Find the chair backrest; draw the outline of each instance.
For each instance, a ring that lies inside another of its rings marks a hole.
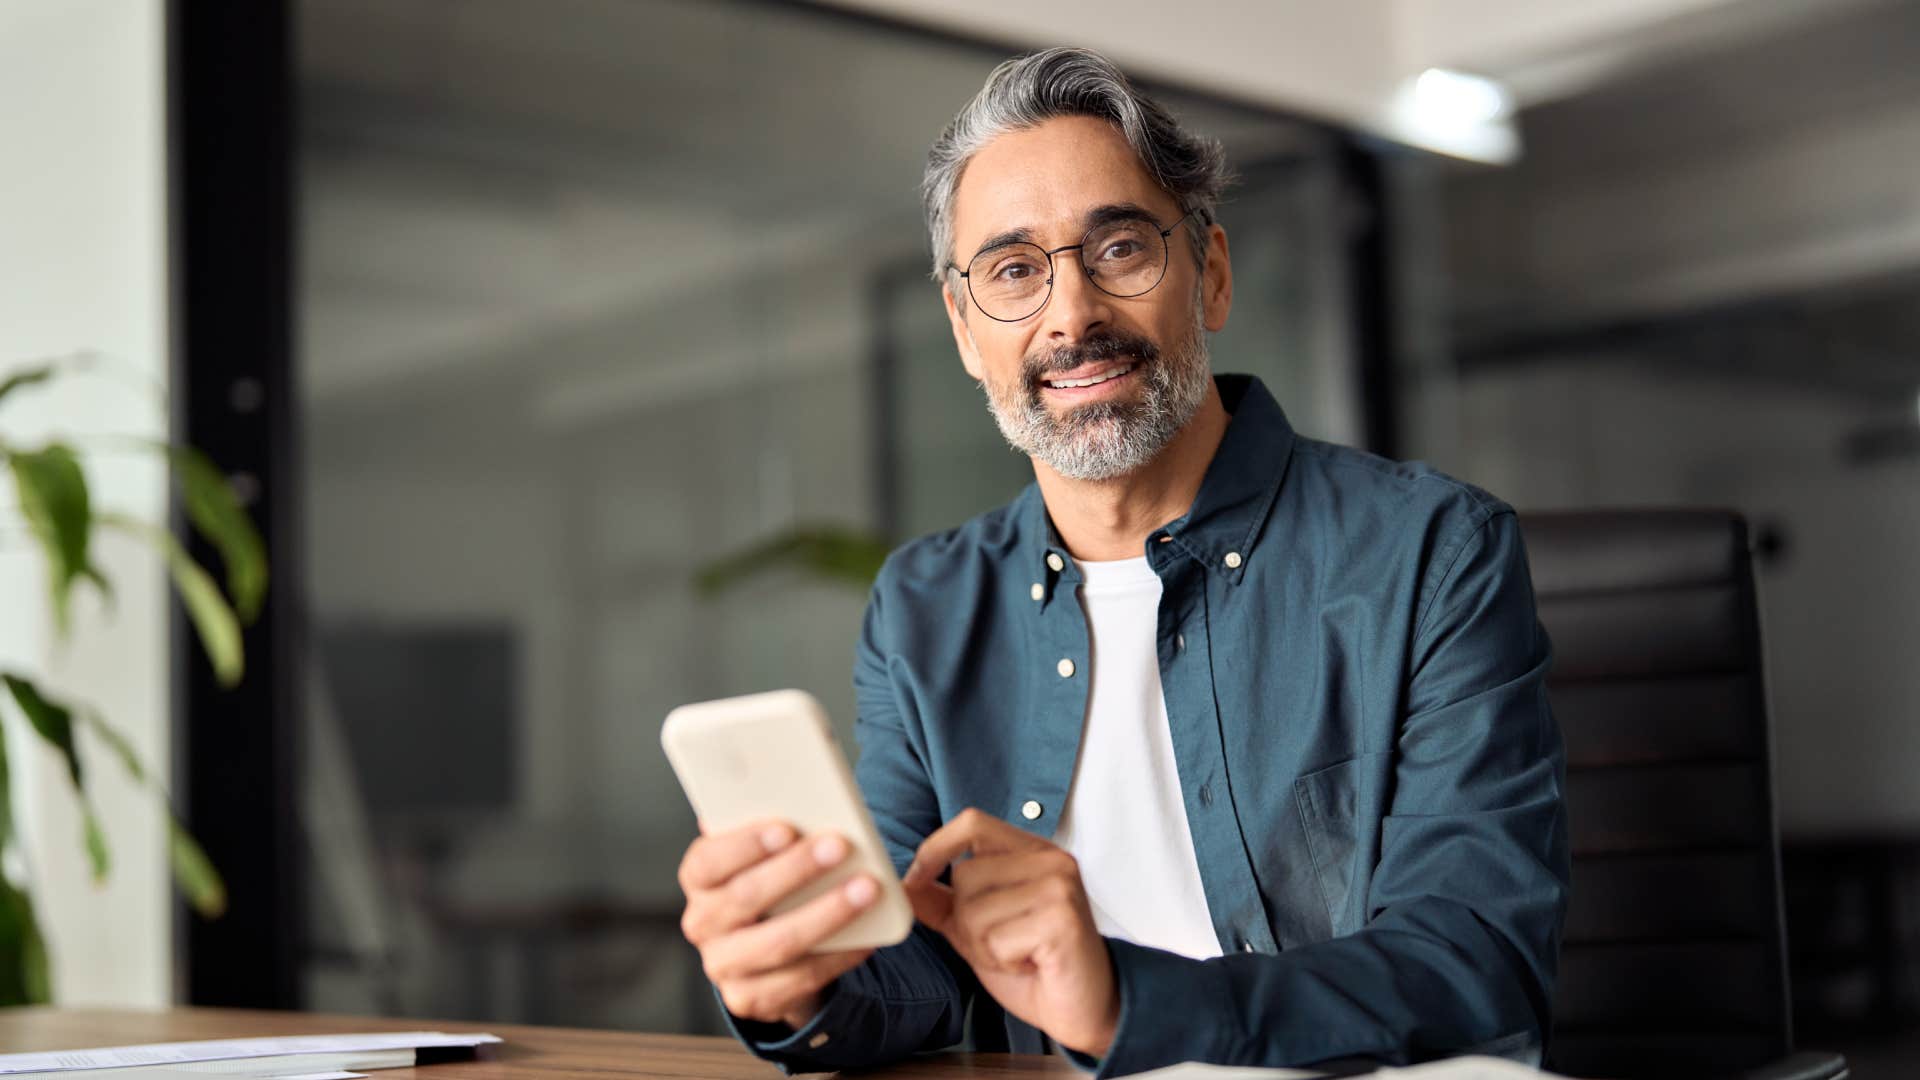
[[[1555,645],[1549,695],[1568,748],[1567,796],[1573,852],[1572,888],[1546,1067],[1574,1076],[1652,1077],[1738,1070],[1777,1059],[1792,1049],[1768,722],[1753,580],[1745,522],[1736,514],[1707,511],[1623,511],[1522,515],[1541,620]]]

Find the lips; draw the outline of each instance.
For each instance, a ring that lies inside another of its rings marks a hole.
[[[1137,360],[1115,364],[1098,364],[1084,365],[1069,372],[1042,381],[1051,389],[1077,389],[1095,386],[1130,373],[1138,366]]]

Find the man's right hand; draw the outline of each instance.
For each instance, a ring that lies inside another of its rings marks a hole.
[[[871,949],[810,955],[810,950],[847,924],[875,901],[879,889],[870,876],[861,875],[795,909],[770,917],[766,914],[781,900],[847,859],[849,843],[837,834],[818,834],[801,841],[793,827],[783,822],[764,822],[723,833],[700,836],[690,845],[679,867],[679,882],[688,900],[681,923],[686,939],[700,951],[706,976],[716,985],[726,1009],[740,1019],[802,1027],[819,1011],[823,988],[871,955]]]

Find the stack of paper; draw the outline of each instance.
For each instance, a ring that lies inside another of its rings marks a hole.
[[[214,1040],[0,1055],[0,1080],[130,1080],[137,1077],[180,1080],[361,1080],[363,1070],[408,1067],[421,1062],[420,1050],[466,1050],[502,1041],[491,1034],[451,1034],[434,1031]]]

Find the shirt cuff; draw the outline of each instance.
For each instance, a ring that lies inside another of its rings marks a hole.
[[[1073,1064],[1093,1073],[1097,1080],[1123,1076],[1185,1061],[1220,1062],[1219,1031],[1238,1014],[1230,999],[1219,980],[1206,977],[1202,961],[1118,939],[1106,938],[1120,998],[1120,1012],[1113,1039],[1104,1058],[1095,1058],[1062,1046],[1061,1051]],[[1208,1022],[1192,1022],[1198,1016],[1209,1017]]]
[[[821,1008],[806,1024],[795,1030],[784,1024],[753,1021],[735,1016],[722,1005],[722,1012],[731,1033],[755,1056],[774,1064],[785,1073],[830,1071],[842,1068],[837,1038],[851,1029],[855,1020],[864,1010],[857,995],[842,993],[837,981],[826,988]]]

